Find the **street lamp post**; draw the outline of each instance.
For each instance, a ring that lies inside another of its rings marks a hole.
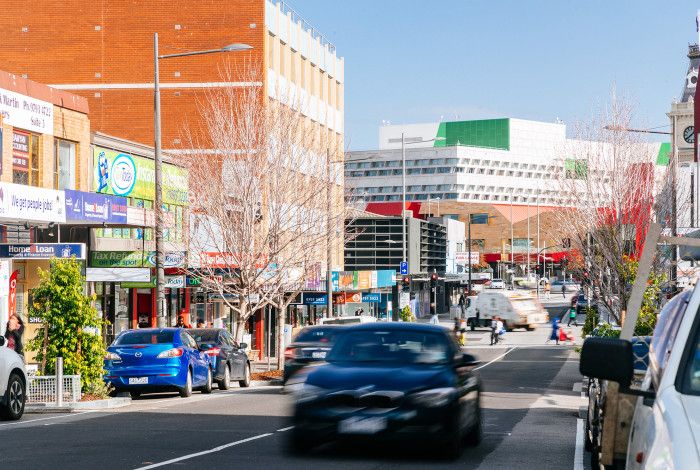
[[[232,44],[219,49],[205,50],[163,55],[159,55],[158,33],[154,33],[154,148],[155,212],[155,232],[156,254],[155,258],[156,270],[156,310],[158,326],[163,326],[165,309],[164,278],[163,223],[162,172],[161,127],[161,116],[159,74],[159,59],[161,59],[226,52],[233,52],[253,49],[251,45],[243,44]]]

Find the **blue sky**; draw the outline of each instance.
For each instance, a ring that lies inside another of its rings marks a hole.
[[[384,119],[394,124],[445,120],[508,117],[552,121],[558,117],[567,123],[586,118],[609,96],[612,86],[635,102],[637,107],[636,125],[650,127],[669,124],[666,114],[673,98],[680,96],[687,65],[687,43],[697,41],[695,15],[700,3],[687,0],[544,1],[443,0],[289,0],[290,5],[333,42],[345,60],[345,116],[346,146],[352,150],[377,148],[378,128]]]

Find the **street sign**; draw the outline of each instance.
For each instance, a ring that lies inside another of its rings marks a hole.
[[[471,252],[459,251],[455,253],[455,264],[465,266],[469,264],[474,265],[479,264],[480,260],[480,252]]]
[[[399,295],[399,308],[402,309],[410,304],[410,293],[408,292],[401,292]]]
[[[406,261],[402,261],[400,264],[400,274],[403,275],[407,275],[408,273],[408,264]]]

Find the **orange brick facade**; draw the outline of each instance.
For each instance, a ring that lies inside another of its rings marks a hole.
[[[249,65],[260,72],[262,83],[266,64],[265,44],[268,34],[265,25],[265,0],[200,0],[196,2],[181,0],[91,0],[33,0],[27,1],[7,0],[3,3],[5,14],[0,17],[0,30],[3,40],[0,50],[0,63],[3,69],[42,83],[54,85],[97,85],[94,89],[67,89],[72,93],[86,97],[89,102],[92,129],[149,145],[153,145],[153,32],[159,32],[160,54],[219,48],[232,43],[245,43],[254,47],[250,51],[160,60],[160,84],[222,82],[222,68],[229,68],[235,72]],[[161,90],[163,142],[163,148],[177,147],[185,123],[197,122],[196,97],[204,95],[202,88],[166,88]],[[126,85],[132,88],[117,88]]]

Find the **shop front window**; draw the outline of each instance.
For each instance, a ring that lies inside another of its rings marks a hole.
[[[40,186],[39,174],[40,154],[40,136],[35,134],[19,130],[13,130],[13,183],[35,186]]]

